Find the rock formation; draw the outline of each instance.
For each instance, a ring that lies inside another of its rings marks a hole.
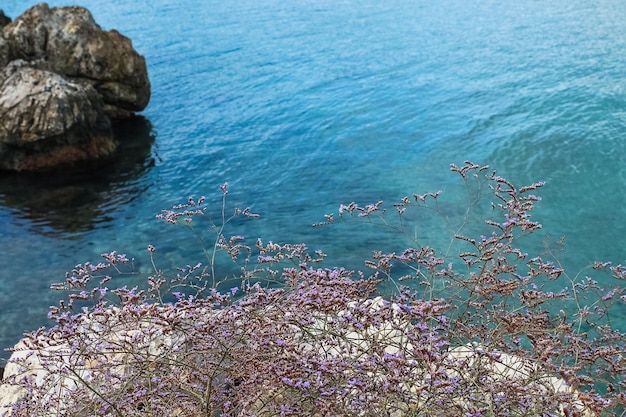
[[[0,11],[0,28],[4,27],[5,26],[12,21],[11,20],[11,19],[5,15],[3,11],[1,9]]]
[[[73,163],[109,155],[114,151],[117,145],[111,126],[112,121],[130,116],[146,107],[150,97],[150,88],[145,59],[134,50],[130,40],[115,30],[105,31],[96,23],[88,10],[78,6],[53,8],[44,3],[33,7],[12,22],[0,12],[0,66],[5,69],[0,72],[0,170],[35,170]]]
[[[104,112],[102,101],[95,90],[90,85],[82,85],[68,81],[56,73],[29,67],[25,61],[17,60],[10,63],[0,75],[0,139],[1,167],[5,169],[25,170],[36,169],[71,161],[88,159],[110,154],[116,147],[111,128],[111,124]]]
[[[159,375],[157,370],[165,369],[181,380],[195,379],[193,366],[186,365],[185,360],[194,357],[194,352],[185,348],[190,334],[184,323],[203,328],[199,323],[204,319],[213,322],[228,313],[198,305],[194,312],[144,305],[139,307],[132,305],[120,308],[109,306],[103,312],[79,314],[71,327],[74,337],[84,344],[85,350],[70,339],[50,338],[41,333],[29,335],[17,344],[7,364],[0,386],[0,417],[9,417],[13,406],[27,399],[47,406],[48,413],[39,416],[78,415],[74,398],[82,389],[91,398],[118,383],[142,378],[133,369],[133,362],[150,370],[149,377],[159,381],[164,380],[168,375]],[[479,344],[468,344],[450,349],[447,357],[442,357],[439,363],[405,363],[416,376],[406,381],[395,382],[404,388],[403,402],[389,404],[389,416],[400,417],[415,415],[408,405],[421,409],[433,401],[426,388],[432,375],[442,369],[452,378],[469,382],[470,392],[460,389],[449,393],[450,410],[467,410],[463,415],[469,415],[472,408],[466,401],[468,397],[483,398],[486,403],[495,403],[492,390],[501,382],[517,383],[529,396],[533,394],[568,399],[569,413],[561,403],[558,416],[596,417],[595,413],[578,400],[578,392],[559,377],[543,372],[534,360],[487,349]],[[305,366],[309,363],[341,363],[344,355],[363,366],[345,367],[337,381],[347,381],[365,377],[376,380],[386,380],[385,368],[365,366],[372,352],[381,347],[384,355],[403,357],[402,352],[414,352],[414,347],[406,336],[413,324],[395,315],[402,315],[402,308],[377,297],[373,299],[352,301],[335,315],[313,314],[309,323],[295,325],[298,321],[290,318],[282,336],[295,337],[302,358],[293,357],[293,366]],[[245,416],[277,415],[267,411],[267,404],[281,399],[285,388],[267,386],[258,381],[257,397],[232,415]],[[232,338],[246,344],[243,327],[262,324],[266,316],[252,309],[251,316],[236,312]],[[392,311],[386,320],[375,325],[357,326],[341,319],[363,311],[388,311]],[[355,393],[361,401],[369,401],[380,392]],[[196,415],[182,409],[175,409],[170,415]],[[249,343],[243,351],[268,348]],[[338,386],[347,395],[355,388],[348,386]],[[24,380],[29,380],[28,386],[37,388],[30,393],[25,386]],[[219,362],[212,375],[217,378]],[[164,363],[175,368],[160,367]],[[531,404],[519,404],[524,409]],[[333,335],[330,339],[323,335]]]

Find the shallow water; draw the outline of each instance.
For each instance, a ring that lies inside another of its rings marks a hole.
[[[98,261],[100,253],[117,250],[135,258],[138,270],[149,268],[145,245],[155,244],[161,268],[201,261],[195,241],[182,230],[155,221],[154,215],[192,195],[215,196],[214,208],[219,209],[219,184],[230,182],[229,202],[262,214],[261,219],[236,225],[233,233],[280,242],[306,242],[329,253],[328,265],[360,266],[370,251],[394,246],[395,240],[370,227],[310,228],[341,203],[395,201],[408,194],[442,190],[443,211],[452,218],[462,212],[462,186],[449,171],[449,164],[469,160],[490,166],[519,185],[544,180],[543,198],[534,214],[552,238],[567,236],[563,264],[572,272],[597,259],[626,263],[624,234],[626,166],[626,3],[607,1],[522,1],[512,4],[490,1],[312,1],[292,2],[243,0],[238,2],[171,0],[110,1],[82,0],[103,28],[120,30],[147,59],[153,90],[151,102],[139,121],[124,129],[125,146],[119,160],[86,173],[40,177],[0,174],[0,347],[13,346],[23,331],[45,325],[47,308],[61,297],[48,289],[78,262]],[[448,239],[428,221],[409,226],[422,242],[444,248]],[[15,17],[28,8],[28,2],[10,1],[1,5],[8,16]],[[530,246],[541,249],[541,235]],[[49,0],[51,6],[65,3]]]

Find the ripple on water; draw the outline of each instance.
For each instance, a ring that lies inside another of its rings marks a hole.
[[[150,270],[144,246],[154,243],[164,268],[202,258],[194,239],[155,220],[153,215],[193,195],[217,196],[214,208],[220,206],[218,186],[227,180],[231,185],[230,202],[263,214],[259,221],[236,224],[232,231],[252,239],[304,242],[332,254],[328,264],[358,266],[371,250],[397,246],[398,241],[374,228],[339,227],[316,229],[309,227],[345,202],[395,201],[407,194],[443,190],[444,213],[452,219],[461,215],[462,187],[448,171],[449,164],[469,159],[488,164],[520,184],[547,180],[536,214],[551,236],[568,235],[566,262],[576,268],[595,258],[625,262],[624,239],[619,226],[626,214],[624,145],[626,73],[626,3],[569,1],[504,3],[449,0],[428,3],[324,0],[313,2],[206,1],[200,5],[188,1],[148,0],[120,3],[113,8],[95,0],[82,0],[103,27],[119,29],[147,59],[154,94],[142,122],[122,127],[127,137],[115,163],[91,168],[87,174],[58,174],[39,177],[0,175],[0,319],[0,346],[12,345],[24,330],[45,324],[45,310],[59,297],[46,289],[74,265],[115,249],[131,254],[142,271]],[[432,218],[416,216],[409,232],[428,243],[445,248],[447,231]],[[18,16],[17,4],[2,5],[9,16]]]

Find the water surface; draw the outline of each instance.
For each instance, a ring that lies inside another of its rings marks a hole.
[[[201,261],[197,245],[184,231],[156,222],[154,214],[193,195],[217,196],[216,206],[219,210],[219,184],[230,182],[229,202],[263,214],[260,220],[238,224],[236,231],[253,241],[258,237],[279,242],[306,242],[329,253],[328,265],[360,266],[371,250],[394,246],[395,240],[381,237],[377,228],[310,228],[341,203],[395,201],[408,194],[442,190],[448,216],[462,213],[462,186],[449,171],[449,164],[470,160],[491,166],[519,185],[542,180],[547,183],[535,215],[550,237],[567,236],[563,264],[573,271],[596,259],[626,262],[624,234],[626,166],[626,3],[611,1],[556,0],[548,3],[528,0],[511,3],[469,0],[417,1],[211,1],[165,0],[109,1],[82,0],[105,29],[116,29],[131,38],[136,49],[146,57],[153,88],[151,103],[138,122],[125,128],[125,146],[119,161],[84,172],[49,177],[0,174],[0,347],[13,346],[23,331],[45,325],[47,308],[60,297],[48,289],[78,262],[97,261],[101,253],[117,250],[135,258],[138,270],[147,269],[146,244],[155,244],[161,268]],[[426,224],[412,225],[422,242],[445,248],[446,232]],[[15,18],[31,4],[11,0],[2,4],[6,14]],[[66,4],[50,0],[50,6]]]

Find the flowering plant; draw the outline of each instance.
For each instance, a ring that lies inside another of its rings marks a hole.
[[[10,403],[0,404],[0,415],[29,416],[429,416],[567,416],[626,415],[624,332],[613,325],[612,317],[623,312],[626,296],[621,286],[607,288],[583,272],[571,277],[551,253],[530,257],[517,244],[542,226],[531,217],[542,182],[519,188],[486,167],[467,162],[451,168],[467,184],[469,207],[459,225],[454,225],[451,239],[458,254],[441,254],[431,247],[417,244],[400,252],[376,252],[365,263],[368,273],[319,266],[326,256],[320,250],[311,255],[304,244],[247,243],[241,235],[225,235],[234,217],[257,218],[249,209],[227,210],[227,185],[222,186],[222,213],[201,233],[195,219],[207,219],[203,197],[164,211],[157,218],[173,225],[186,225],[198,237],[206,254],[206,265],[186,266],[170,277],[156,266],[157,248],[147,246],[154,268],[144,288],[107,288],[117,275],[132,272],[127,256],[114,252],[103,255],[103,263],[79,265],[53,288],[69,291],[69,300],[50,310],[56,326],[31,333],[16,347],[0,390],[15,394]],[[355,220],[377,224],[404,233],[414,211],[439,212],[440,192],[405,197],[388,211],[383,202],[361,206],[355,203],[343,205],[316,227]],[[220,277],[219,252],[242,264],[239,284],[233,287]],[[621,282],[626,275],[626,267],[597,262],[590,270]],[[470,222],[472,210],[486,200],[489,205],[482,223]],[[475,237],[464,232],[472,228],[484,230]]]

